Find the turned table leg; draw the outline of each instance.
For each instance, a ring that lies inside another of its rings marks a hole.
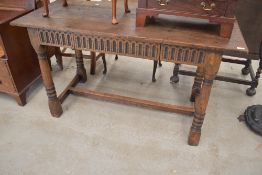
[[[219,68],[221,61],[221,55],[210,53],[206,55],[204,66],[204,78],[202,87],[198,96],[196,96],[195,109],[194,117],[190,131],[188,142],[189,145],[196,146],[198,145],[200,140],[201,132],[202,125],[204,121],[205,113],[208,103],[213,81],[219,69]]]
[[[36,50],[38,56],[43,82],[46,89],[47,94],[48,98],[48,102],[50,111],[53,117],[60,117],[63,112],[61,104],[57,96],[54,84],[51,73],[50,67],[48,62],[47,51],[46,46],[39,46]]]
[[[192,86],[192,91],[190,99],[191,102],[195,102],[195,97],[200,94],[200,91],[202,86],[203,78],[204,78],[203,75],[204,71],[203,66],[198,66],[197,68],[196,75],[194,81],[193,88]]]
[[[84,66],[83,59],[83,55],[81,50],[75,50],[76,59],[77,69],[77,74],[80,78],[80,82],[85,83],[87,80],[87,75],[86,70]]]

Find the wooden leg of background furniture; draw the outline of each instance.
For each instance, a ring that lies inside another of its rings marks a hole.
[[[156,82],[155,74],[156,72],[158,61],[159,60],[154,60],[153,63],[153,71],[152,78],[152,82]]]
[[[42,0],[44,5],[44,10],[45,10],[43,14],[43,17],[48,17],[49,15],[49,11],[48,2],[49,4],[48,0]]]
[[[201,135],[201,131],[202,125],[204,121],[205,113],[208,103],[211,90],[213,81],[219,69],[221,61],[221,55],[210,53],[206,55],[204,66],[204,78],[202,87],[198,96],[196,96],[195,109],[194,117],[190,131],[188,142],[189,145],[196,146],[199,144],[200,139]]]
[[[251,87],[246,90],[246,94],[249,96],[254,96],[256,93],[256,89],[259,83],[259,80],[262,73],[262,42],[261,40],[259,55],[260,59],[259,64],[259,66],[256,73],[254,80],[252,82]]]
[[[55,50],[55,55],[57,64],[60,70],[63,70],[63,64],[62,55],[61,51],[59,47],[56,47]]]
[[[39,47],[36,51],[38,55],[39,63],[41,71],[43,82],[46,89],[47,94],[48,98],[49,108],[51,113],[53,117],[60,117],[63,112],[61,104],[57,96],[54,84],[51,73],[50,67],[48,62],[46,46],[39,46]]]
[[[192,91],[190,99],[191,102],[195,102],[195,97],[200,94],[200,90],[202,86],[203,79],[203,75],[204,71],[203,66],[198,66],[197,68],[196,75],[194,81],[193,88],[192,86]]]
[[[220,29],[219,33],[221,37],[230,38],[231,36],[232,31],[234,26],[234,23],[224,23],[220,24]]]
[[[102,59],[104,67],[103,74],[106,74],[107,72],[107,65],[105,55],[103,52]]]
[[[67,0],[63,0],[63,6],[66,7],[68,6]]]
[[[90,72],[91,75],[95,75],[96,71],[96,60],[97,62],[96,57],[96,53],[94,52],[90,52],[91,61]]]
[[[112,24],[118,24],[118,22],[116,18],[116,6],[117,0],[112,0]]]
[[[21,106],[25,106],[26,104],[26,91],[27,93],[26,89],[23,93],[17,95],[13,95],[13,96],[18,104],[19,105]]]
[[[87,80],[87,75],[86,70],[84,66],[83,57],[82,51],[80,50],[75,50],[76,59],[77,69],[77,76],[78,74],[80,78],[80,82],[83,83],[85,83]]]
[[[170,82],[173,83],[178,83],[179,81],[179,68],[180,64],[175,64],[173,71],[173,74],[170,78]]]
[[[128,7],[128,0],[124,0],[124,3],[125,13],[130,13],[131,12],[129,8]]]

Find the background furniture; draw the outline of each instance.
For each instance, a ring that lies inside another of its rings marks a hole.
[[[36,81],[40,76],[40,71],[37,60],[37,56],[31,45],[28,35],[27,31],[25,28],[10,26],[9,23],[10,21],[27,13],[31,11],[35,8],[35,0],[1,0],[0,3],[0,91],[8,94],[14,97],[19,105],[25,105],[26,101],[26,92],[32,83]]]
[[[190,17],[202,19],[208,19],[212,23],[219,24],[220,28],[219,29],[219,35],[223,37],[229,38],[231,35],[235,20],[235,11],[237,0],[178,0],[138,0],[138,6],[136,14],[136,26],[141,27],[145,26],[148,17],[154,17],[161,14]]]
[[[106,74],[107,70],[107,66],[106,62],[105,55],[104,53],[99,53],[97,56],[96,52],[90,52],[90,55],[83,54],[81,50],[81,54],[82,54],[84,59],[89,59],[91,60],[90,69],[90,74],[93,75],[95,74],[96,70],[96,63],[101,57],[102,59],[104,68],[103,73],[104,74]],[[66,53],[67,48],[63,48],[61,52],[63,52],[60,54],[64,57],[71,57],[75,58],[76,56],[76,54],[74,53]]]
[[[233,77],[223,76],[217,75],[216,80],[245,85],[250,86],[246,91],[247,96],[252,96],[256,94],[256,89],[259,83],[260,75],[262,71],[262,9],[261,11],[262,4],[262,0],[239,0],[238,3],[236,13],[236,17],[245,40],[249,49],[249,54],[242,54],[244,53],[239,54],[231,52],[224,52],[224,55],[236,57],[240,58],[229,58],[225,56],[222,59],[223,62],[236,64],[240,64],[246,66],[242,70],[242,75],[246,75],[250,74],[250,80],[242,79]],[[179,64],[174,66],[173,76],[170,78],[171,82],[178,82],[179,80],[178,74],[191,76],[195,76],[197,73],[185,70],[179,70]],[[260,62],[256,73],[253,69],[252,60],[257,60],[258,58]]]
[[[117,0],[112,0],[112,24],[118,24],[118,23],[116,15],[116,10]],[[44,4],[45,13],[44,11],[43,16],[44,17],[48,17],[49,15],[49,0],[42,0]],[[124,0],[124,5],[125,13],[130,13],[130,11],[128,7],[128,0]],[[63,4],[62,2],[63,7],[67,7],[68,5],[67,0],[63,0]]]

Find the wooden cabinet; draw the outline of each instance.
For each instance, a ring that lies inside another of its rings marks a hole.
[[[208,19],[212,23],[216,23],[220,25],[219,35],[223,37],[229,38],[231,35],[235,19],[235,12],[236,4],[237,0],[138,0],[137,16],[136,20],[136,24],[139,28],[145,26],[146,22],[146,18],[150,17],[154,17],[160,14],[163,14],[181,16],[190,17],[202,19]]]
[[[8,94],[14,97],[19,105],[26,105],[26,92],[33,82],[37,80],[40,76],[40,71],[38,63],[37,56],[31,45],[27,31],[25,28],[16,27],[9,25],[10,21],[25,14],[29,12],[35,8],[35,0],[1,0],[0,5],[0,92]]]

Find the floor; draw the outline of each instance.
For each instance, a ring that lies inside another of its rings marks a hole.
[[[28,104],[24,107],[19,107],[12,98],[4,94],[0,94],[0,175],[55,175],[59,174],[96,175],[218,175],[262,175],[262,137],[255,134],[246,127],[245,123],[238,121],[237,117],[242,114],[247,106],[262,103],[262,85],[257,90],[257,96],[249,97],[245,95],[246,86],[232,84],[215,81],[203,128],[201,141],[198,147],[187,146],[187,138],[193,117],[178,114],[146,109],[90,99],[71,95],[63,104],[64,113],[60,119],[51,117],[48,109],[46,93],[41,82],[36,83],[28,94]],[[164,62],[162,67],[157,69],[157,83],[151,83],[151,77],[153,61],[124,57],[120,57],[116,62],[113,55],[107,55],[108,69],[108,75],[102,75],[103,65],[100,59],[97,64],[97,71],[95,76],[88,75],[88,82],[82,86],[101,91],[171,103],[193,105],[188,101],[193,80],[191,77],[180,76],[180,81],[177,85],[169,83],[169,78],[172,72],[173,64]],[[75,73],[75,59],[65,58],[64,63],[65,71],[59,71],[53,59],[53,74],[58,93],[66,86]],[[243,77],[240,73],[241,66],[222,64],[220,73]],[[90,63],[87,59],[85,63],[88,73]],[[182,66],[188,69],[194,69],[191,67]]]

